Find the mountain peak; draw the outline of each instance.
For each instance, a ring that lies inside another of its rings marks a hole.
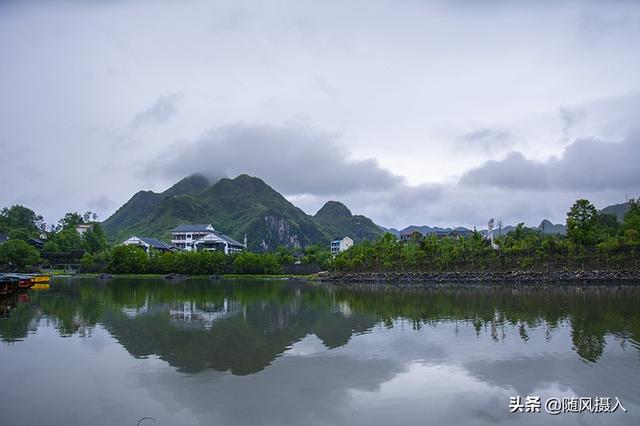
[[[210,223],[217,229],[238,240],[247,235],[249,250],[267,250],[282,246],[298,249],[313,244],[327,244],[335,235],[349,235],[356,241],[376,238],[383,233],[370,219],[362,216],[352,216],[350,211],[340,202],[329,202],[321,210],[319,219],[308,215],[259,178],[243,174],[233,178],[224,178],[211,185],[202,175],[188,176],[163,193],[140,192],[103,223],[110,240],[121,242],[133,235],[143,235],[155,238],[168,238],[171,230],[180,223]]]
[[[324,205],[315,215],[316,218],[321,217],[351,217],[352,215],[351,211],[343,204],[337,201],[327,201]]]
[[[171,187],[164,191],[163,194],[167,196],[183,195],[196,193],[202,191],[207,188],[210,184],[209,180],[204,176],[200,174],[193,174],[182,179]]]
[[[554,224],[550,221],[548,219],[544,219],[537,228],[539,231],[543,231],[546,235],[555,234],[562,234],[562,235],[566,234],[566,227],[562,224]]]

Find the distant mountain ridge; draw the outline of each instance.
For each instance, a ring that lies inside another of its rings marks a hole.
[[[171,229],[182,223],[210,223],[217,229],[240,241],[247,237],[249,248],[253,250],[271,250],[281,245],[297,249],[315,243],[326,244],[336,236],[349,236],[356,241],[376,238],[383,233],[371,220],[363,216],[354,215],[341,203],[331,200],[313,216],[308,215],[290,202],[259,178],[241,175],[233,179],[224,178],[213,184],[201,175],[192,175],[183,179],[164,192],[140,191],[102,223],[112,242],[120,242],[133,235],[154,237],[169,240]]]
[[[433,233],[446,233],[456,231],[468,232],[473,230],[463,227],[449,227],[445,228],[437,227],[432,227],[424,225],[421,226],[411,225],[400,230],[393,228],[381,228],[386,232],[392,233],[398,237],[401,235],[408,234],[417,231],[424,235],[427,235]],[[566,235],[566,227],[562,224],[554,224],[545,218],[538,227],[534,228],[542,232],[546,235],[559,234]],[[501,229],[496,227],[494,230],[494,235],[505,235],[516,229],[516,226],[510,225],[505,225]],[[487,233],[487,229],[481,229],[477,231],[485,235]]]

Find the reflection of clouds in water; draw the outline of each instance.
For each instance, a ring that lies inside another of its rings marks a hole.
[[[189,407],[195,424],[209,425],[218,424],[317,425],[343,423],[351,412],[351,401],[348,392],[351,388],[375,392],[381,384],[389,380],[402,371],[403,366],[388,359],[359,359],[347,355],[337,354],[330,356],[288,356],[277,359],[273,364],[261,372],[246,376],[236,376],[208,371],[194,376],[177,375],[172,369],[150,375],[143,371],[137,373],[140,383],[147,388],[152,396],[162,403],[168,401],[182,407]]]
[[[138,360],[133,358],[100,327],[94,329],[90,339],[73,336],[61,339],[58,331],[53,325],[47,326],[41,324],[38,333],[30,336],[18,345],[0,345],[0,375],[4,383],[0,388],[0,411],[4,424],[21,425],[90,425],[95,426],[134,425],[139,418],[149,413],[164,412],[165,424],[179,424],[186,407],[174,405],[172,410],[167,410],[167,401],[161,403],[149,397],[145,388],[141,388],[132,373],[143,370],[152,375],[166,370],[166,363],[155,359]],[[96,339],[102,340],[107,344],[98,351],[87,342]]]
[[[314,334],[310,334],[305,337],[299,341],[295,343],[282,354],[284,356],[305,356],[317,354],[327,351],[327,348],[321,340]]]
[[[487,359],[475,360],[465,364],[465,368],[475,377],[494,386],[513,389],[514,393],[522,395],[534,394],[542,389],[553,388],[555,393],[547,396],[601,396],[620,397],[627,409],[632,405],[640,408],[640,396],[637,390],[637,382],[628,379],[639,374],[635,354],[618,351],[604,355],[608,358],[597,364],[589,364],[577,358],[575,354],[524,356],[512,359]]]
[[[638,399],[632,377],[637,374],[637,363],[628,359],[636,350],[625,350],[613,342],[608,342],[609,349],[601,363],[592,364],[582,361],[572,349],[570,331],[561,328],[549,342],[544,327],[531,328],[527,342],[519,337],[518,324],[506,325],[506,339],[495,341],[488,335],[477,335],[472,322],[445,323],[414,330],[407,321],[396,321],[393,328],[376,325],[370,333],[354,336],[346,346],[331,350],[325,348],[315,335],[307,335],[261,372],[245,376],[237,376],[209,371],[190,376],[180,375],[173,370],[139,371],[136,379],[162,404],[190,408],[192,424],[353,424],[357,425],[420,424],[481,424],[513,423],[527,425],[548,424],[604,424],[634,424],[633,416],[562,416],[511,414],[508,409],[509,396],[539,395],[543,398],[569,396],[620,396],[626,408],[637,412]]]
[[[622,347],[619,340],[608,337],[603,355],[598,363],[585,363],[573,349],[570,324],[563,324],[548,338],[544,324],[528,328],[528,340],[520,339],[519,324],[504,324],[505,337],[493,340],[489,325],[477,333],[473,321],[444,321],[414,329],[412,321],[396,320],[391,329],[379,323],[364,334],[354,335],[345,346],[329,350],[316,335],[310,333],[296,342],[262,371],[243,376],[207,369],[195,374],[185,374],[155,356],[145,359],[134,359],[99,325],[90,339],[60,339],[54,327],[41,327],[37,335],[10,347],[13,361],[24,359],[28,350],[30,363],[46,367],[43,373],[28,378],[29,387],[21,377],[11,381],[20,382],[0,407],[16,401],[9,414],[27,410],[32,397],[24,396],[34,388],[59,390],[60,396],[42,402],[42,407],[26,416],[36,424],[45,424],[47,419],[68,420],[71,425],[100,415],[92,424],[126,424],[137,415],[155,417],[158,424],[208,425],[215,424],[318,425],[341,424],[369,425],[458,424],[635,424],[640,407],[636,388],[638,373],[637,347]],[[545,415],[510,414],[508,408],[509,396],[530,394],[543,397],[582,396],[619,396],[629,413],[625,415]],[[47,352],[33,353],[45,343],[41,339],[50,340]],[[80,415],[67,413],[69,406],[83,407]]]
[[[505,400],[508,404],[509,396],[505,389],[492,386],[472,376],[464,369],[453,365],[413,363],[408,369],[382,385],[378,392],[352,391],[353,409],[358,411],[358,419],[353,424],[373,425],[406,424],[410,425],[427,424],[492,424],[506,420]]]

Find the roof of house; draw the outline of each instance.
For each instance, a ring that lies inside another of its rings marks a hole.
[[[160,240],[154,238],[148,237],[136,237],[140,240],[152,247],[157,249],[164,250],[169,250],[174,248],[176,247],[172,245]]]
[[[225,240],[228,244],[233,245],[240,246],[244,247],[244,244],[241,243],[224,234],[219,233],[215,231],[213,232],[221,238]]]
[[[228,236],[217,231],[213,230],[206,230],[205,235],[197,240],[196,243],[201,242],[219,242],[220,239],[229,245],[233,245],[241,247],[244,247],[244,245]]]
[[[29,244],[37,246],[43,246],[45,243],[46,242],[38,238],[29,238],[27,241]]]
[[[416,230],[411,230],[413,231],[405,231],[400,234],[401,238],[403,236],[410,236],[417,235],[421,236],[423,235],[420,231]]]
[[[201,232],[211,231],[212,225],[210,224],[181,224],[176,227],[176,228],[171,231],[174,232],[196,232],[203,231]]]

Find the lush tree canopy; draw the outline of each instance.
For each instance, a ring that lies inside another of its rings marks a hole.
[[[33,247],[24,241],[16,239],[11,239],[0,246],[0,263],[3,263],[13,267],[19,270],[23,270],[29,266],[34,266],[40,263],[41,260],[39,252]]]
[[[36,233],[40,231],[43,225],[43,217],[39,215],[36,215],[34,211],[26,207],[19,205],[15,205],[3,208],[0,212],[0,230],[8,231],[12,229],[21,228],[25,229],[30,233]]]
[[[575,202],[567,214],[567,236],[574,244],[584,246],[589,245],[593,245],[599,242],[600,236],[598,232],[598,212],[594,205],[585,199],[580,199]]]

